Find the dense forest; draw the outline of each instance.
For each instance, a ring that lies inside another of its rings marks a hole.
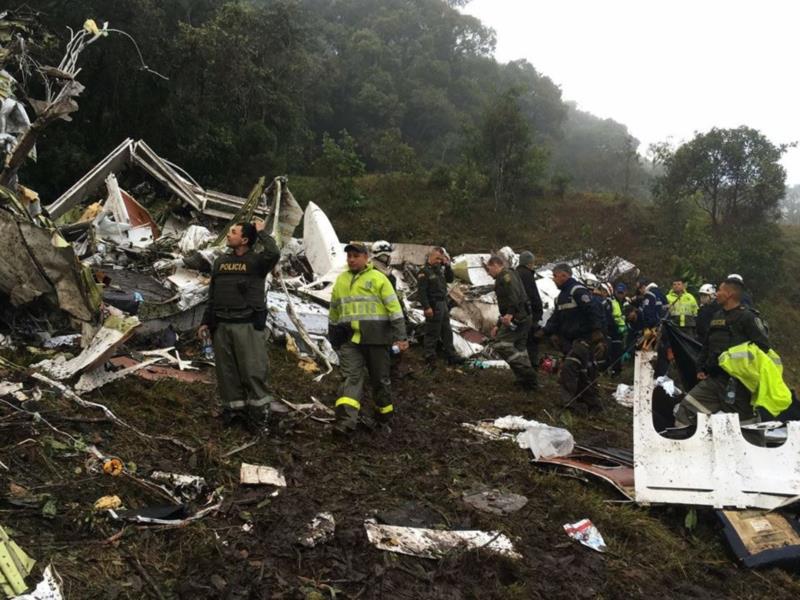
[[[557,84],[524,60],[502,64],[494,59],[495,33],[473,17],[462,14],[454,5],[465,3],[436,0],[263,0],[220,2],[208,0],[31,0],[10,5],[38,13],[40,52],[54,61],[61,55],[68,27],[79,28],[87,17],[124,31],[134,39],[112,34],[83,54],[80,80],[86,87],[73,123],[50,127],[40,145],[40,163],[28,167],[27,178],[46,197],[60,192],[81,172],[126,137],[142,138],[161,153],[182,165],[202,183],[241,193],[262,173],[315,174],[324,169],[323,150],[351,152],[366,172],[447,172],[467,186],[490,186],[496,204],[545,189],[573,186],[583,190],[642,196],[648,194],[648,177],[637,156],[638,143],[619,122],[599,119],[565,102]]]
[[[431,242],[461,225],[460,243],[471,238],[466,212],[491,213],[502,238],[515,226],[526,241],[546,231],[545,210],[576,209],[576,202],[614,202],[601,219],[614,221],[618,210],[638,210],[638,233],[649,236],[645,246],[627,252],[658,277],[683,276],[693,284],[718,280],[733,271],[744,274],[752,288],[784,296],[788,280],[780,276],[788,249],[778,222],[796,219],[796,193],[787,195],[781,158],[786,149],[748,126],[702,132],[677,148],[659,143],[649,149],[647,162],[638,153],[639,143],[621,123],[591,115],[563,97],[558,84],[523,59],[501,64],[495,58],[496,32],[458,9],[469,0],[117,0],[15,0],[0,29],[0,64],[18,80],[16,95],[33,109],[42,95],[42,81],[53,83],[60,76],[46,65],[58,64],[71,32],[92,17],[103,32],[80,56],[78,79],[85,87],[70,122],[54,121],[38,129],[38,162],[25,161],[19,177],[48,203],[126,137],[143,139],[159,153],[182,166],[203,185],[244,195],[260,175],[288,174],[302,197],[321,199],[339,226],[406,206],[405,212],[379,226],[374,217],[350,234],[413,239],[414,224],[432,217],[446,221],[420,241]],[[579,222],[571,232],[583,248],[618,252],[626,232],[600,239],[598,222]],[[10,180],[7,166],[0,179]]]

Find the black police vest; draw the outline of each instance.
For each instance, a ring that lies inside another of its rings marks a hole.
[[[214,265],[213,278],[213,288],[211,301],[215,309],[221,308],[234,309],[250,309],[254,311],[265,311],[265,284],[266,274],[263,270],[261,257],[251,250],[242,256],[227,254],[218,258]]]

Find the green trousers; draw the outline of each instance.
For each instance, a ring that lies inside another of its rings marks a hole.
[[[347,429],[354,430],[357,426],[366,379],[369,378],[372,390],[376,420],[387,421],[393,416],[393,409],[391,395],[390,362],[389,346],[380,345],[369,345],[347,342],[339,349],[340,371],[343,378],[335,408],[337,422]]]
[[[251,323],[220,323],[216,326],[213,336],[213,342],[218,388],[224,410],[246,411],[267,417],[272,399],[271,388],[269,382],[269,371],[266,333],[255,329]]]
[[[563,365],[559,374],[559,381],[561,388],[561,399],[562,405],[567,405],[574,401],[582,403],[591,408],[600,408],[601,406],[598,395],[597,380],[598,371],[590,341],[577,339],[573,341],[564,359]]]
[[[531,365],[527,351],[528,336],[531,326],[530,318],[525,322],[517,324],[516,329],[512,330],[508,325],[500,325],[494,341],[494,349],[499,356],[509,364],[518,382],[524,385],[537,385],[537,375],[535,370]]]
[[[434,312],[433,316],[425,319],[424,340],[424,357],[427,359],[435,359],[437,352],[437,345],[440,340],[447,358],[450,359],[458,358],[453,341],[453,333],[450,324],[450,318],[449,309],[446,301],[439,301],[432,305]]]
[[[729,375],[715,375],[699,381],[675,408],[675,424],[679,427],[685,427],[695,423],[697,413],[711,414],[718,412],[735,412],[739,414],[741,424],[750,424],[758,422],[759,420],[751,404],[751,393],[740,383],[736,381],[736,391],[734,405],[728,404],[725,400],[726,390],[729,379]]]

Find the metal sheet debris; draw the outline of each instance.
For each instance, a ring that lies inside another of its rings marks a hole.
[[[184,474],[155,471],[149,476],[151,480],[167,485],[170,489],[170,493],[174,496],[186,502],[192,502],[208,490],[208,485],[203,477]]]
[[[47,360],[34,364],[33,368],[43,371],[53,378],[60,380],[68,379],[87,369],[99,364],[120,344],[131,336],[134,329],[140,325],[138,317],[125,317],[111,316],[105,321],[100,329],[92,339],[88,347],[78,356],[69,360]]]
[[[534,462],[538,465],[547,465],[570,471],[576,471],[597,477],[609,483],[631,502],[635,497],[635,486],[633,462],[633,455],[628,451],[613,449],[602,449],[583,446],[576,446],[575,450],[567,456],[559,457],[543,458]]]
[[[429,559],[440,559],[453,552],[481,549],[514,559],[520,559],[521,555],[515,551],[512,541],[505,535],[499,532],[474,530],[456,531],[438,530],[377,524],[374,520],[366,520],[365,527],[368,539],[372,545],[381,550]]]
[[[303,546],[311,549],[332,539],[335,533],[335,520],[333,515],[328,512],[320,512],[307,524],[305,532],[299,536],[298,543]]]
[[[654,383],[652,363],[654,352],[637,352],[635,366],[634,426],[634,449],[636,500],[640,503],[673,503],[719,507],[774,509],[797,500],[800,496],[800,422],[787,422],[787,439],[780,447],[758,447],[746,441],[742,435],[738,413],[699,414],[696,431],[690,438],[681,440],[669,439],[659,434],[653,425],[652,403]]]
[[[463,499],[466,504],[480,511],[498,515],[506,515],[519,511],[528,503],[528,499],[524,496],[510,492],[506,492],[496,489],[463,494]]]
[[[209,384],[213,382],[213,376],[207,372],[192,371],[182,370],[171,367],[162,366],[154,363],[162,359],[152,359],[140,362],[126,356],[120,356],[110,359],[109,363],[116,367],[120,367],[125,370],[132,369],[128,373],[149,381],[157,381],[165,379],[173,379],[189,383],[202,383]]]
[[[43,572],[43,578],[30,593],[25,594],[14,597],[14,600],[63,600],[64,597],[62,592],[63,582],[55,569],[52,565],[48,565]]]
[[[286,481],[284,475],[278,470],[272,467],[242,463],[240,469],[240,483],[248,485],[273,485],[277,487],[286,487]]]
[[[31,573],[36,561],[27,555],[7,533],[4,529],[0,526],[0,591],[9,598],[25,592],[28,587],[24,579]]]

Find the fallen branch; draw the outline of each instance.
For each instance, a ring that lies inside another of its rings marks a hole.
[[[53,380],[39,373],[33,372],[31,375],[33,379],[45,384],[61,392],[67,398],[84,408],[89,408],[101,410],[109,420],[120,426],[130,430],[142,437],[147,439],[168,441],[189,452],[195,453],[196,449],[173,437],[161,435],[150,435],[141,431],[119,418],[108,408],[101,404],[84,400],[65,385],[59,382]]]
[[[221,458],[226,458],[253,446],[253,445],[257,444],[258,440],[253,440],[248,442],[233,449],[221,455]]]
[[[305,417],[324,424],[328,424],[336,420],[333,418],[325,418],[313,416],[311,412],[308,413],[304,410],[305,406],[300,405],[296,405],[282,398],[278,400],[294,411],[305,415]],[[323,408],[326,414],[334,414],[332,410],[317,400],[312,397],[314,404],[310,407],[319,407]]]
[[[311,348],[313,352],[322,362],[328,370],[314,378],[314,382],[319,382],[327,375],[333,371],[333,368],[326,356],[320,351],[316,343],[313,342],[305,328],[295,312],[292,300],[285,283],[282,277],[277,277],[280,283],[287,300],[287,314],[292,322],[295,326],[302,340]]]

